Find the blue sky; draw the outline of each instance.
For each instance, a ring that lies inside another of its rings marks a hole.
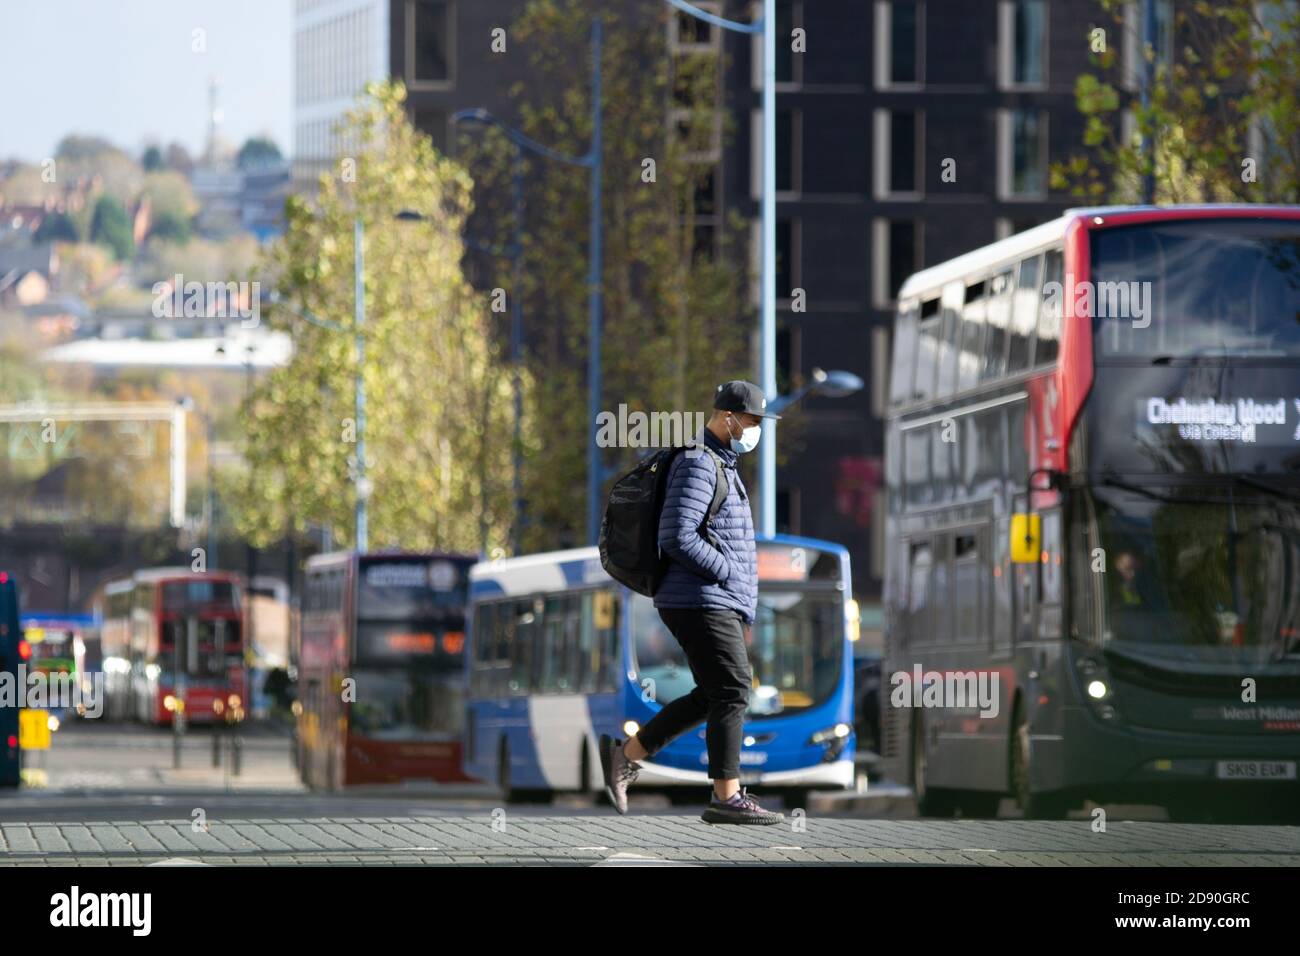
[[[224,113],[223,136],[237,146],[253,134],[270,134],[287,156],[291,149],[291,38],[292,0],[0,0],[0,37],[4,37],[0,66],[0,158],[37,162],[53,154],[56,143],[68,132],[103,136],[137,157],[146,141],[180,142],[196,156],[205,144],[208,85],[211,76],[220,78],[220,105]],[[194,30],[205,30],[206,53],[192,51]]]

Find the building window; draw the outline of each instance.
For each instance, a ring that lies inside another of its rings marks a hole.
[[[792,220],[778,220],[776,224],[776,284],[775,295],[777,299],[787,299],[791,297],[791,290],[799,286],[798,249],[798,224]]]
[[[871,392],[871,414],[878,419],[883,419],[887,413],[889,402],[889,380],[891,357],[889,327],[878,325],[872,328],[871,341],[872,370],[870,386]]]
[[[1047,45],[1048,13],[1046,0],[1002,0],[999,6],[999,85],[1006,89],[1041,89],[1047,86]]]
[[[923,48],[922,31],[924,8],[922,3],[911,0],[878,0],[875,5],[874,23],[875,29],[875,84],[877,89],[902,88],[917,88],[923,83]]]
[[[722,122],[721,113],[716,110],[679,109],[670,110],[670,119],[675,137],[685,150],[683,158],[689,162],[715,164],[721,160],[721,132]]]
[[[1145,26],[1143,20],[1143,2],[1130,2],[1124,9],[1123,66],[1123,83],[1130,91],[1136,91],[1141,87],[1142,73],[1146,62],[1141,52],[1145,45]],[[1173,59],[1174,13],[1172,0],[1155,0],[1153,32],[1156,55],[1155,69],[1171,66]]]
[[[452,80],[454,41],[454,9],[450,0],[407,0],[407,84],[412,87],[449,86]]]
[[[1048,144],[1047,133],[1047,112],[1039,110],[1000,110],[998,114],[998,177],[999,199],[1041,199],[1047,196]]]
[[[447,122],[447,115],[445,111],[428,109],[414,109],[413,124],[417,130],[429,136],[434,146],[439,152],[446,153],[448,147]]]
[[[719,29],[707,21],[675,8],[669,10],[669,46],[671,51],[679,53],[712,52],[719,46]],[[721,3],[716,0],[694,0],[693,5],[704,11],[718,16],[722,15]]]
[[[923,115],[917,111],[905,110],[876,110],[874,114],[875,138],[874,150],[875,170],[875,194],[877,199],[895,198],[916,199],[921,197],[921,158],[923,151]]]
[[[801,193],[802,151],[802,111],[778,108],[775,120],[776,178],[775,191],[784,198],[795,198]],[[754,110],[751,115],[751,197],[757,200],[761,199],[763,186],[762,174],[763,142],[763,114],[761,110]]]
[[[878,218],[873,221],[873,234],[872,293],[875,306],[882,309],[892,308],[898,292],[907,278],[919,269],[922,259],[922,226],[920,220]]]
[[[775,84],[778,89],[796,89],[803,83],[803,54],[794,53],[792,46],[792,33],[794,29],[803,27],[803,0],[776,0],[776,33],[775,37],[776,57]],[[763,83],[763,35],[758,33],[751,36],[751,84],[753,89],[761,90]]]

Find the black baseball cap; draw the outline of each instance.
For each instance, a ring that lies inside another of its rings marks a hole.
[[[780,415],[767,413],[764,393],[757,385],[743,380],[732,380],[719,385],[716,389],[713,407],[720,410],[746,413],[765,418],[780,419]]]

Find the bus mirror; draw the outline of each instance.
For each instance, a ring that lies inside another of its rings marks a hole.
[[[1019,564],[1038,563],[1041,546],[1041,515],[1018,513],[1011,516],[1010,535],[1010,550],[1011,562]]]

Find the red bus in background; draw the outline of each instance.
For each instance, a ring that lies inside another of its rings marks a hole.
[[[1008,793],[1027,817],[1063,817],[1086,800],[1165,805],[1175,820],[1277,817],[1294,824],[1300,814],[1300,272],[1300,206],[1237,205],[1081,209],[913,275],[899,290],[886,443],[886,637],[883,670],[896,692],[882,691],[882,754],[888,774],[912,785],[921,815],[993,816]],[[977,706],[956,684],[963,679],[984,681]],[[935,707],[921,696],[943,683],[948,705]]]
[[[475,555],[341,552],[315,556],[307,561],[297,639],[299,697],[298,712],[299,769],[305,784],[318,789],[335,789],[349,785],[420,781],[459,783],[471,781],[462,770],[461,737],[465,708],[464,641],[469,568],[479,559]]]
[[[192,572],[182,567],[141,570],[129,578],[110,583],[105,590],[101,638],[106,701],[104,715],[110,719],[129,719],[169,726],[182,695],[187,719],[194,723],[210,723],[229,708],[243,709],[246,699],[242,582],[237,574],[221,572]]]

